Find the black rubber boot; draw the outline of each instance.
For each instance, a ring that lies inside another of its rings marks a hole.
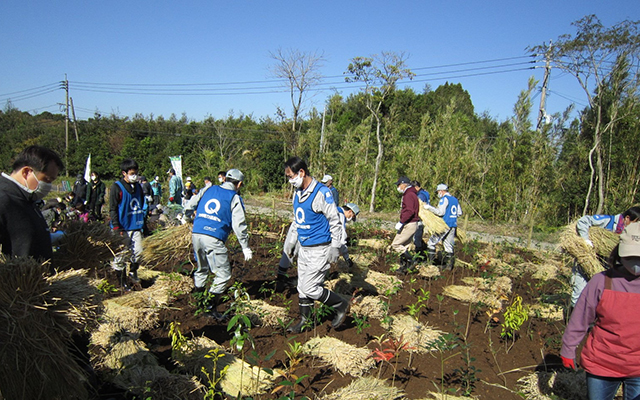
[[[299,298],[299,310],[301,319],[298,323],[288,328],[287,331],[291,333],[300,333],[307,329],[309,324],[313,307],[313,300],[306,298]]]
[[[415,263],[414,257],[407,251],[403,252],[400,257],[401,263],[401,267],[399,271],[397,272],[405,273],[405,274],[413,271],[413,270]]]
[[[430,265],[434,265],[434,264],[436,257],[436,253],[435,249],[427,249],[427,260],[429,264]]]
[[[132,280],[133,282],[138,283],[140,282],[140,279],[138,278],[137,271],[139,267],[139,264],[137,263],[131,263],[130,265],[130,269],[129,276]]]
[[[347,267],[349,270],[353,268],[354,262],[350,258],[346,261]]]
[[[129,287],[128,282],[126,268],[121,269],[123,270],[118,271],[119,278],[122,289],[127,290],[127,291],[130,290],[130,285]]]
[[[322,302],[326,305],[334,308],[335,314],[331,324],[334,329],[338,328],[345,321],[346,317],[349,312],[350,308],[350,302],[346,300],[339,295],[327,289],[323,289]]]
[[[453,253],[445,253],[444,260],[444,271],[452,271],[454,266],[455,261],[455,257]]]
[[[210,303],[206,310],[206,315],[219,321],[224,321],[228,319],[228,317],[222,313],[218,311],[218,307],[222,302],[222,294],[214,294],[210,300]]]
[[[290,277],[287,273],[288,270],[279,269],[276,279],[276,283],[275,288],[276,292],[283,292],[287,289],[292,290],[297,288],[297,277]]]

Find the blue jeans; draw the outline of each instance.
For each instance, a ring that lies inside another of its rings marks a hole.
[[[597,376],[587,373],[587,388],[589,400],[613,400],[618,389],[621,383],[623,384],[623,400],[640,400],[640,377],[630,378],[610,378]]]

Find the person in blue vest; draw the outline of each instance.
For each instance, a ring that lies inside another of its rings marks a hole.
[[[442,241],[444,249],[444,271],[452,271],[455,262],[454,253],[454,248],[458,217],[463,214],[458,199],[452,196],[448,191],[448,186],[442,183],[437,186],[436,190],[437,194],[440,199],[437,208],[427,204],[423,207],[437,216],[442,217],[449,229],[444,232],[432,235],[427,243],[427,256],[430,263],[434,262],[436,255],[436,245]]]
[[[336,205],[340,203],[339,198],[339,194],[337,189],[333,184],[333,179],[331,175],[325,174],[322,179],[321,182],[322,183],[330,189]]]
[[[414,235],[414,243],[416,252],[423,252],[426,247],[426,245],[423,240],[424,228],[423,222],[419,220],[418,226]],[[416,190],[419,201],[423,202],[425,204],[430,204],[430,194],[425,190],[421,187],[420,181],[415,180],[410,183]]]
[[[355,222],[356,218],[360,211],[358,206],[353,203],[347,203],[342,207],[337,207],[338,212],[342,228],[342,234],[341,241],[340,254],[344,259],[350,269],[353,265],[353,261],[351,260],[348,252],[347,241],[348,238],[346,230],[346,224],[351,221]]]
[[[576,224],[576,232],[585,242],[590,247],[594,247],[590,239],[589,233],[590,227],[599,227],[614,233],[619,234],[632,222],[640,221],[640,207],[635,206],[630,208],[621,214],[613,215],[586,215],[581,217]],[[572,274],[570,282],[572,287],[571,302],[571,306],[574,307],[587,284],[588,280],[581,266],[575,261],[572,270]]]
[[[126,237],[128,246],[131,251],[129,277],[135,282],[139,282],[137,272],[142,252],[142,232],[144,227],[145,205],[142,188],[138,180],[138,163],[131,159],[125,159],[121,164],[121,178],[111,186],[109,198],[111,225],[114,232]],[[112,263],[113,268],[119,272],[122,287],[128,290],[125,255],[119,254],[114,259]]]
[[[335,315],[331,323],[334,330],[344,322],[349,311],[350,301],[323,287],[325,276],[331,264],[337,261],[341,245],[342,229],[336,205],[330,189],[320,183],[310,175],[306,162],[298,157],[293,157],[285,162],[285,175],[295,189],[293,203],[294,220],[289,229],[284,244],[285,253],[291,258],[297,242],[299,244],[298,259],[298,284],[300,321],[288,328],[288,332],[299,333],[309,328],[314,302],[317,300],[334,309]]]
[[[169,175],[169,205],[178,205],[178,206],[182,205],[182,197],[183,187],[182,180],[177,176],[174,168],[172,168],[167,172]]]
[[[239,169],[231,169],[226,172],[225,181],[221,184],[204,188],[190,199],[185,208],[185,212],[189,215],[195,210],[195,217],[193,221],[192,240],[198,266],[194,274],[195,292],[204,292],[207,278],[210,272],[214,277],[209,291],[213,297],[209,300],[207,314],[220,322],[227,317],[217,309],[221,302],[223,294],[227,288],[231,277],[231,266],[225,244],[230,233],[233,230],[243,251],[245,261],[252,259],[252,251],[249,247],[249,239],[246,221],[244,203],[238,191],[243,184],[244,176]]]

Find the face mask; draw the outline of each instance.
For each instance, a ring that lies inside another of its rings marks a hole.
[[[97,177],[95,176],[91,176],[91,180],[95,182],[97,179]]]
[[[38,201],[43,199],[47,194],[51,192],[52,184],[38,180],[35,174],[35,171],[32,171],[34,177],[38,183],[36,189],[29,189],[28,184],[25,179],[25,183],[24,190],[31,194],[32,201]]]
[[[404,190],[399,186],[398,185],[397,190],[400,194],[403,194],[404,192]]]
[[[138,179],[138,178],[137,174],[132,174],[134,175],[128,175],[128,179],[129,183],[136,183]]]
[[[353,218],[351,217],[346,218],[347,221],[352,221]]]
[[[627,257],[621,259],[621,263],[629,273],[635,276],[640,276],[640,257]]]
[[[302,178],[299,173],[295,178],[291,179],[289,179],[289,183],[293,185],[294,187],[298,189],[301,188],[301,187],[303,183],[303,178]]]
[[[218,180],[219,183],[222,183],[223,182],[223,178],[219,177]]]
[[[438,198],[442,198],[444,194],[440,192],[438,192]]]

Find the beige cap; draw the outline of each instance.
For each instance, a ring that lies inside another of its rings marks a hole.
[[[624,257],[640,256],[640,222],[632,222],[624,229],[620,236],[619,249],[619,256]]]

